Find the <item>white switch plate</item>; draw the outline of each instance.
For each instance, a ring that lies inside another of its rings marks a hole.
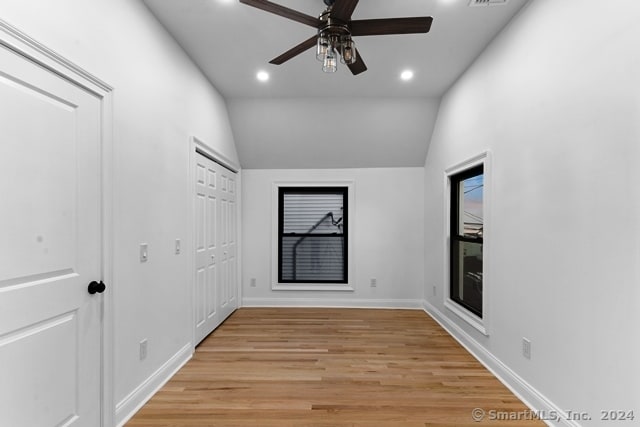
[[[139,354],[139,358],[141,361],[145,359],[146,359],[147,355],[148,347],[148,340],[146,339],[142,339],[144,340],[140,341]]]
[[[142,244],[140,244],[140,262],[147,262],[148,260],[148,244],[144,243]]]
[[[181,243],[180,239],[176,239],[175,242],[175,254],[178,255],[181,253]]]
[[[370,286],[373,287],[377,287],[377,279],[375,278],[371,278],[370,282]]]
[[[524,357],[528,359],[531,359],[531,341],[523,336],[522,343],[522,352]]]
[[[250,287],[256,287],[256,278],[251,278],[250,281]]]

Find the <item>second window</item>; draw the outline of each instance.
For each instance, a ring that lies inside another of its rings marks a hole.
[[[481,318],[483,314],[483,247],[484,215],[483,211],[484,187],[484,167],[480,165],[451,176],[451,227],[450,234],[451,238],[450,269],[450,298],[457,303]]]

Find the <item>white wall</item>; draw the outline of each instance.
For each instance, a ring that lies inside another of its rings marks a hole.
[[[408,167],[422,167],[437,114],[439,99],[414,97],[410,98],[328,98],[239,98],[229,100],[229,113],[243,167],[254,169],[294,169]]]
[[[122,406],[117,418],[122,419],[149,390],[144,388],[130,395],[175,355],[190,345],[192,330],[187,256],[173,254],[174,240],[187,238],[190,196],[187,185],[189,136],[195,135],[232,160],[238,162],[224,101],[139,1],[121,0],[70,0],[48,1],[26,0],[1,0],[0,18],[11,24],[114,87],[114,191],[116,200],[114,210],[114,283],[107,283],[115,299],[115,401]],[[149,244],[149,263],[139,264],[138,245],[141,241]],[[141,363],[138,354],[139,340],[148,339],[148,358]]]
[[[481,352],[497,359],[497,364],[519,377],[562,410],[588,411],[594,420],[581,424],[594,426],[617,425],[600,420],[600,410],[615,409],[640,411],[640,379],[638,333],[640,306],[640,206],[639,174],[640,134],[640,1],[620,0],[605,3],[595,0],[533,0],[444,97],[426,162],[425,180],[426,290],[428,309]],[[486,285],[489,301],[485,316],[490,324],[488,338],[471,328],[444,307],[442,297],[445,284],[443,170],[487,149],[492,152],[491,227],[485,236],[487,245],[486,261],[491,277]],[[532,340],[532,357],[529,361],[521,355],[522,336]],[[439,286],[439,295],[432,298],[431,285]]]
[[[242,221],[243,225],[242,248],[242,283],[243,305],[284,305],[394,307],[419,307],[423,296],[424,221],[423,216],[423,168],[374,168],[370,169],[284,170],[242,170]],[[277,181],[351,180],[355,181],[355,206],[350,206],[351,216],[350,225],[355,235],[352,243],[354,247],[355,291],[348,292],[276,291],[271,290],[272,222],[278,218],[272,218],[272,182]],[[377,278],[377,288],[370,287],[370,278]],[[250,278],[256,278],[256,287],[250,287]]]

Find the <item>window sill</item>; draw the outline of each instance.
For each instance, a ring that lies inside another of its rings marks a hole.
[[[272,290],[277,291],[350,291],[348,292],[356,290],[354,287],[348,284],[333,284],[313,283],[309,284],[301,283],[273,283],[272,286]]]
[[[484,320],[462,307],[457,304],[451,300],[447,300],[444,304],[447,309],[451,311],[467,323],[476,329],[484,335],[489,337],[489,334],[484,324]]]

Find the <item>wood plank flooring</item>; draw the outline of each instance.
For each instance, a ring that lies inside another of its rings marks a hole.
[[[529,416],[527,408],[504,386],[436,323],[422,311],[400,310],[261,308],[244,308],[237,311],[198,347],[192,360],[171,379],[128,423],[127,427],[260,426],[356,427],[385,426],[467,426],[490,425],[513,426],[544,426],[540,420],[521,420]],[[491,419],[490,411],[500,411],[519,420],[500,421]],[[474,408],[481,408],[487,414],[482,422],[475,422],[471,415]]]

